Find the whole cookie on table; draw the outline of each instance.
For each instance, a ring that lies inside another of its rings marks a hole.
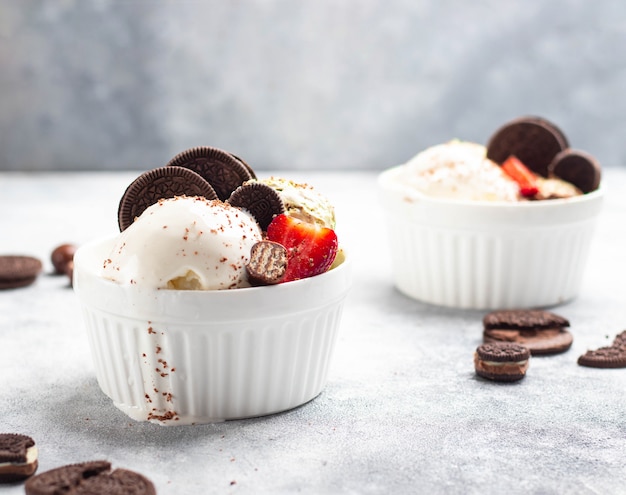
[[[11,289],[25,287],[32,284],[42,271],[43,266],[41,260],[32,256],[22,255],[2,255],[0,258],[0,290],[5,289]]]
[[[141,174],[126,189],[120,201],[118,209],[118,223],[121,232],[130,226],[138,216],[150,206],[162,199],[172,198],[178,196],[201,196],[207,199],[216,199],[217,195],[210,184],[198,174],[186,168],[170,166],[153,169]]]
[[[494,381],[511,382],[520,380],[524,378],[529,366],[529,360],[531,355],[529,349],[524,346],[513,343],[489,343],[478,346],[474,354],[474,364],[476,373],[482,377]]]
[[[23,480],[31,476],[36,472],[38,465],[38,450],[34,440],[29,436],[21,434],[9,433],[2,433],[0,436],[0,483],[10,483]]]
[[[25,485],[26,495],[55,495],[59,494],[78,495],[92,495],[96,494],[119,495],[155,495],[156,491],[153,483],[141,474],[125,469],[119,469],[111,470],[111,464],[107,461],[90,461],[82,463],[67,465],[41,473],[29,479]]]
[[[500,310],[486,314],[483,319],[483,339],[485,343],[509,342],[523,345],[529,349],[532,355],[547,355],[565,352],[572,346],[573,336],[567,329],[571,324],[566,318],[551,312],[543,310]]]

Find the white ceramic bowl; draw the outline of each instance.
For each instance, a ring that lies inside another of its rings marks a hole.
[[[303,404],[317,396],[325,385],[338,330],[344,301],[350,286],[350,266],[349,259],[327,273],[311,278],[273,286],[220,291],[145,290],[135,286],[125,286],[100,278],[99,271],[112,246],[113,239],[93,241],[79,248],[74,259],[74,289],[82,305],[98,383],[105,394],[111,398],[116,406],[135,420],[150,421],[165,425],[196,424],[257,416],[283,411]]]
[[[579,292],[596,222],[603,200],[602,189],[574,198],[513,203],[446,200],[428,197],[403,184],[400,178],[403,166],[397,166],[380,173],[378,180],[390,243],[394,283],[401,292],[415,299],[432,304],[458,308],[489,309],[523,308],[553,306],[574,298]]]

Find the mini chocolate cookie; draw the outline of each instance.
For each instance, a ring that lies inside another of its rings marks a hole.
[[[121,199],[118,210],[118,223],[121,232],[129,227],[144,210],[161,199],[170,198],[177,196],[201,196],[207,199],[216,199],[217,195],[209,183],[198,174],[187,168],[170,166],[153,169],[142,174],[129,185]]]
[[[230,196],[227,201],[231,205],[248,211],[257,221],[262,230],[266,231],[268,226],[274,217],[285,212],[285,206],[279,194],[276,190],[265,184],[254,181],[250,181],[238,187]]]
[[[529,349],[524,346],[513,343],[489,343],[478,346],[474,354],[474,364],[476,373],[480,376],[490,380],[507,382],[518,381],[525,377],[526,372],[529,366],[530,353]]]
[[[252,178],[247,166],[238,158],[228,152],[212,147],[198,147],[189,149],[178,154],[168,162],[167,166],[175,166],[184,167],[197,173],[210,183],[220,200],[225,201],[236,188]]]
[[[509,156],[514,155],[525,165],[534,172],[544,177],[548,177],[549,172],[548,167],[558,153],[568,148],[568,142],[563,132],[554,124],[540,117],[529,116],[518,118],[508,122],[498,129],[490,138],[487,145],[487,157],[498,164],[502,164]]]
[[[5,289],[10,289],[24,287],[32,284],[41,272],[43,267],[42,263],[38,258],[22,255],[4,255],[0,257],[0,290]]]
[[[599,187],[601,178],[601,167],[595,158],[584,152],[567,148],[556,155],[549,166],[549,174],[557,177],[574,185],[584,193],[587,193],[595,190]]]
[[[107,461],[91,461],[78,464],[68,465],[47,471],[31,478],[25,484],[26,495],[53,495],[58,494],[87,495],[96,494],[119,495],[155,495],[156,491],[152,482],[139,473],[123,469],[116,469],[111,472],[111,464]]]
[[[38,452],[34,441],[31,437],[21,434],[5,433],[0,435],[0,483],[11,483],[23,480],[31,476],[36,472],[38,465]]]
[[[253,285],[268,285],[280,283],[285,276],[288,260],[286,248],[278,243],[270,241],[261,241],[254,244],[251,249],[250,259],[246,266],[249,281]]]
[[[510,342],[523,345],[528,348],[533,355],[547,355],[565,352],[571,347],[573,340],[573,335],[565,328],[571,326],[568,320],[552,312],[541,310],[502,310],[489,313],[483,318],[483,339],[484,343],[505,342]]]

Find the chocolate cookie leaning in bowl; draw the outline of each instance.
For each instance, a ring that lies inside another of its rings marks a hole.
[[[508,342],[520,344],[528,348],[532,355],[547,355],[565,352],[572,346],[573,336],[567,329],[570,325],[568,320],[554,313],[542,310],[501,310],[488,313],[483,319],[483,341],[487,343]]]
[[[279,194],[276,190],[269,186],[260,182],[250,181],[238,187],[230,196],[227,201],[231,205],[248,211],[257,221],[262,230],[265,231],[275,216],[279,215],[285,212],[285,206]]]
[[[588,193],[598,189],[601,179],[601,168],[597,160],[592,156],[582,151],[570,149],[566,149],[557,154],[549,166],[549,174],[557,177],[574,185],[584,193]]]
[[[210,184],[198,174],[186,168],[170,166],[150,170],[137,177],[126,189],[120,201],[118,211],[118,223],[121,232],[129,227],[144,210],[161,199],[171,198],[177,196],[201,196],[207,199],[217,199],[216,193]]]
[[[232,193],[238,187],[248,180],[253,178],[248,165],[243,163],[241,159],[230,153],[213,147],[196,147],[181,152],[168,162],[167,166],[178,166],[192,170],[200,175],[212,186],[220,200],[225,201]]]
[[[529,116],[518,118],[508,122],[498,129],[490,138],[487,145],[487,158],[501,165],[511,155],[515,156],[525,165],[534,172],[544,177],[549,177],[549,166],[558,153],[568,148],[569,144],[565,135],[556,125],[540,117]]]
[[[156,491],[153,483],[141,474],[125,469],[119,469],[111,470],[111,464],[107,461],[91,461],[83,463],[68,465],[47,471],[31,478],[25,484],[26,495],[51,495],[63,493],[79,495],[84,494],[133,495],[155,495]]]

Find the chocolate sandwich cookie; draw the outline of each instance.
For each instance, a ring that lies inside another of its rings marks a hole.
[[[201,196],[207,199],[217,199],[216,193],[210,184],[201,176],[188,168],[170,166],[153,169],[142,174],[131,183],[124,193],[120,201],[118,211],[118,223],[121,232],[129,227],[144,210],[161,199],[171,198],[177,196]]]
[[[238,158],[228,152],[212,147],[195,147],[182,152],[177,155],[168,162],[167,166],[177,166],[186,168],[192,170],[200,175],[212,186],[220,200],[225,201],[235,189],[244,183],[244,182],[253,178],[246,165]]]
[[[600,368],[626,368],[626,330],[616,336],[611,346],[607,346],[594,350],[589,350],[578,358],[578,364],[582,366]]]
[[[129,470],[121,469],[111,470],[111,464],[107,461],[92,461],[78,464],[68,465],[47,471],[31,478],[25,484],[26,495],[53,495],[57,494],[86,495],[98,494],[117,495],[155,495],[156,491],[153,483],[141,474]]]
[[[574,185],[584,193],[587,193],[595,190],[599,187],[601,178],[601,167],[595,158],[588,154],[579,150],[567,149],[557,154],[549,166],[549,174],[557,177]]]
[[[41,272],[43,266],[41,261],[37,258],[31,256],[19,255],[4,255],[0,257],[0,290],[5,289],[10,289],[24,287],[32,284]]]
[[[5,433],[0,435],[0,483],[11,483],[23,480],[31,476],[36,472],[38,465],[38,452],[34,441],[31,437],[21,434]]]
[[[543,118],[532,116],[518,118],[508,122],[498,129],[490,138],[487,145],[487,157],[500,165],[511,155],[515,156],[525,165],[534,172],[544,177],[549,177],[549,166],[558,153],[568,148],[568,141],[562,131],[554,124]]]
[[[280,283],[285,276],[288,260],[286,248],[278,243],[270,241],[260,241],[253,245],[251,249],[250,259],[246,266],[249,281],[253,285],[268,285]]]
[[[476,373],[480,376],[487,379],[495,381],[511,382],[520,380],[524,378],[529,366],[530,353],[529,349],[522,345],[511,343],[490,343],[479,345],[474,354],[474,364]]]
[[[229,152],[230,155],[237,160],[242,163],[247,170],[250,175],[251,179],[255,179],[257,178],[255,173],[251,166],[246,162],[242,159],[234,154]]]
[[[573,336],[566,328],[570,326],[569,320],[548,311],[538,310],[502,310],[488,313],[483,319],[483,339],[484,343],[501,342],[510,342],[523,345],[528,348],[533,355],[545,355],[561,353],[566,351],[572,346]]]
[[[279,194],[276,190],[265,184],[254,181],[250,181],[238,187],[230,196],[227,201],[231,205],[248,211],[257,221],[262,230],[266,231],[268,226],[275,216],[279,215],[285,212],[285,206]]]

